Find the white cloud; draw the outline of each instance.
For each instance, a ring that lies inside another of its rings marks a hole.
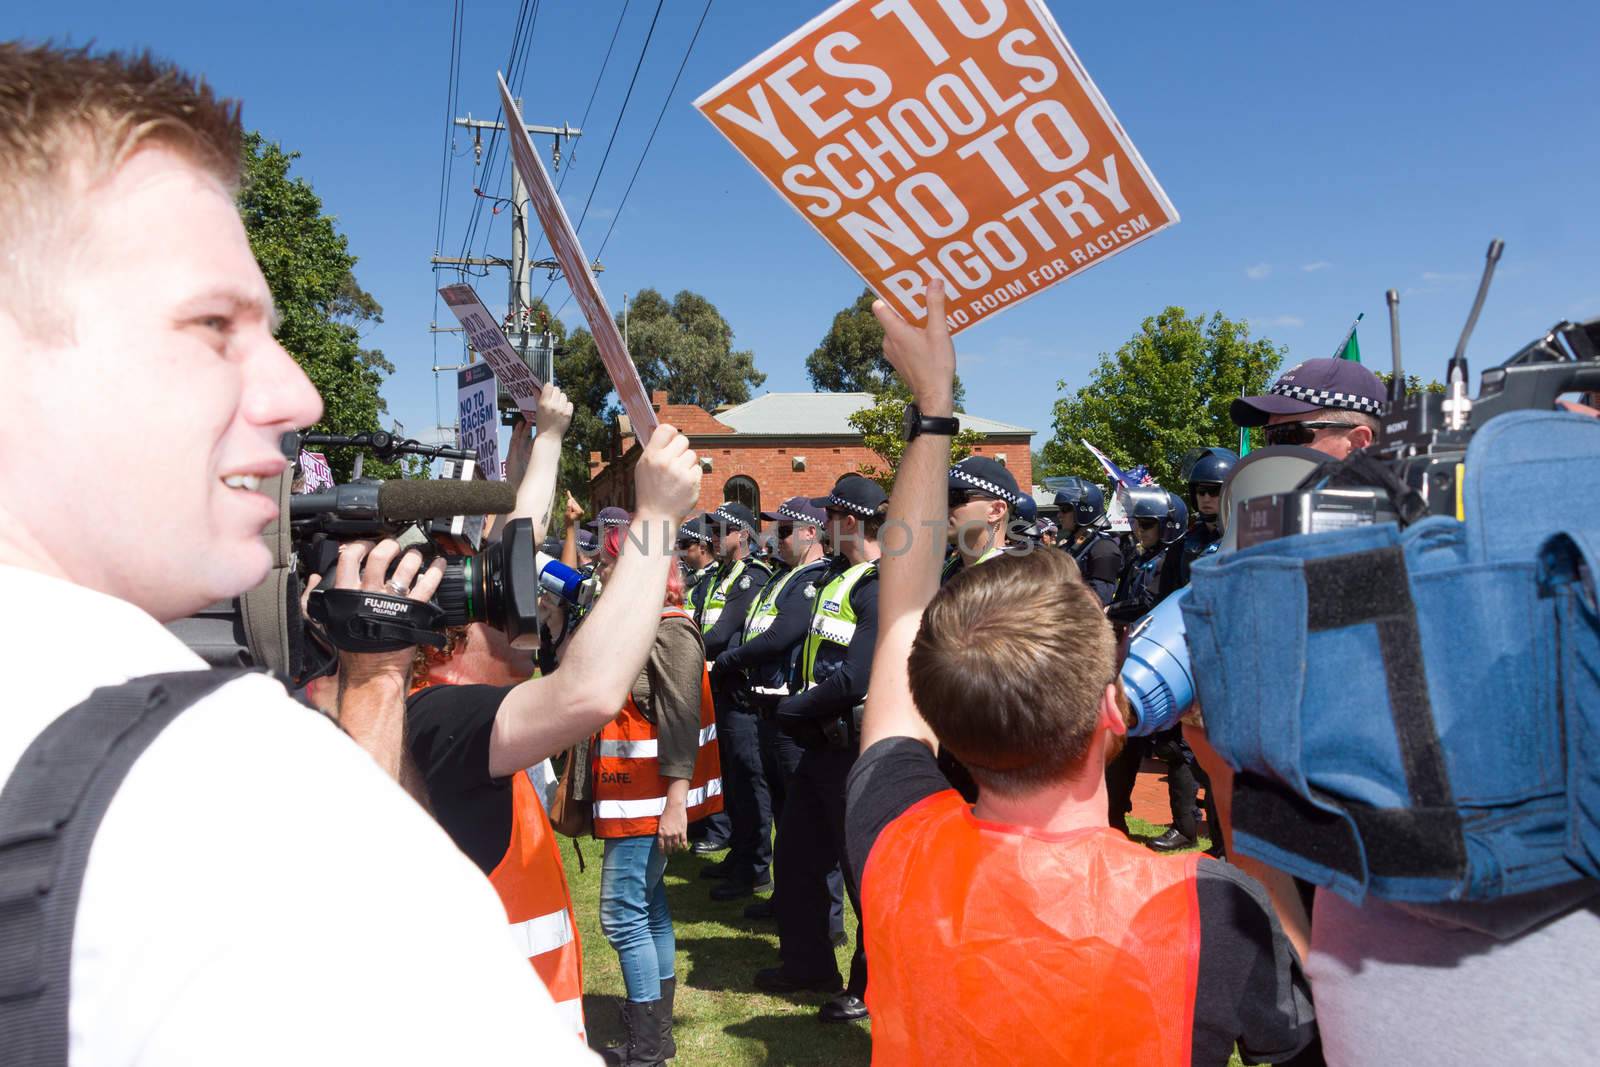
[[[1305,323],[1303,319],[1297,316],[1291,315],[1281,315],[1266,321],[1266,325],[1275,327],[1290,328],[1297,328],[1304,327]]]
[[[1302,272],[1310,273],[1326,269],[1332,266],[1330,262],[1320,260],[1303,265],[1301,268]]]
[[[1272,266],[1267,263],[1261,263],[1248,267],[1245,272],[1246,276],[1251,280],[1262,280],[1269,276],[1272,272]]]

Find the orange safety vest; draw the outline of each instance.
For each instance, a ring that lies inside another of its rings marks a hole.
[[[558,1013],[581,1039],[586,1039],[582,998],[583,986],[581,945],[571,896],[555,833],[527,770],[512,775],[512,832],[505,854],[488,877],[506,910],[514,945],[527,957],[555,1003]]]
[[[868,959],[873,1064],[1001,1064],[1188,1065],[1190,1060],[1200,940],[1196,855],[1162,858],[1107,827],[1054,834],[978,820],[959,794],[950,789],[923,800],[886,826],[871,851],[863,873],[862,897]]]
[[[595,747],[593,805],[594,836],[600,839],[655,835],[667,800],[667,782],[659,775],[657,759],[658,728],[643,715],[630,694],[618,715],[601,730]],[[720,761],[709,675],[702,666],[701,679],[699,749],[687,796],[688,818],[690,822],[723,810]],[[693,623],[692,615],[674,608],[662,611],[662,620],[681,618]]]

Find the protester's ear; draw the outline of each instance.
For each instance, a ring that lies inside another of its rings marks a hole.
[[[1120,689],[1120,680],[1107,685],[1103,692],[1099,712],[1100,720],[1099,725],[1114,735],[1124,735],[1128,728],[1127,709],[1126,700]]]

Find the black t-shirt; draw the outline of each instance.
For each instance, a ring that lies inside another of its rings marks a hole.
[[[408,699],[405,728],[406,747],[425,784],[432,814],[462,852],[487,875],[497,867],[510,843],[514,814],[510,777],[494,778],[489,773],[489,746],[496,714],[510,687],[479,685],[439,685],[420,690]]]
[[[1294,951],[1284,935],[1263,889],[1232,865],[1202,856],[1197,869],[1201,943],[1193,1026],[1192,1064],[1227,1064],[1236,1044],[1247,1062],[1288,1062],[1313,1044],[1315,1031],[1309,990]],[[904,737],[881,740],[862,754],[852,771],[847,786],[846,834],[847,854],[858,886],[871,848],[889,823],[923,799],[949,787],[930,750],[918,741]],[[1073,988],[1064,977],[1063,990]]]

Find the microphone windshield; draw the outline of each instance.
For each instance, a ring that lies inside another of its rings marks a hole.
[[[502,514],[514,510],[516,502],[516,490],[507,483],[498,481],[471,481],[400,479],[383,482],[378,494],[378,512],[381,519],[391,522],[408,522],[459,515]]]

